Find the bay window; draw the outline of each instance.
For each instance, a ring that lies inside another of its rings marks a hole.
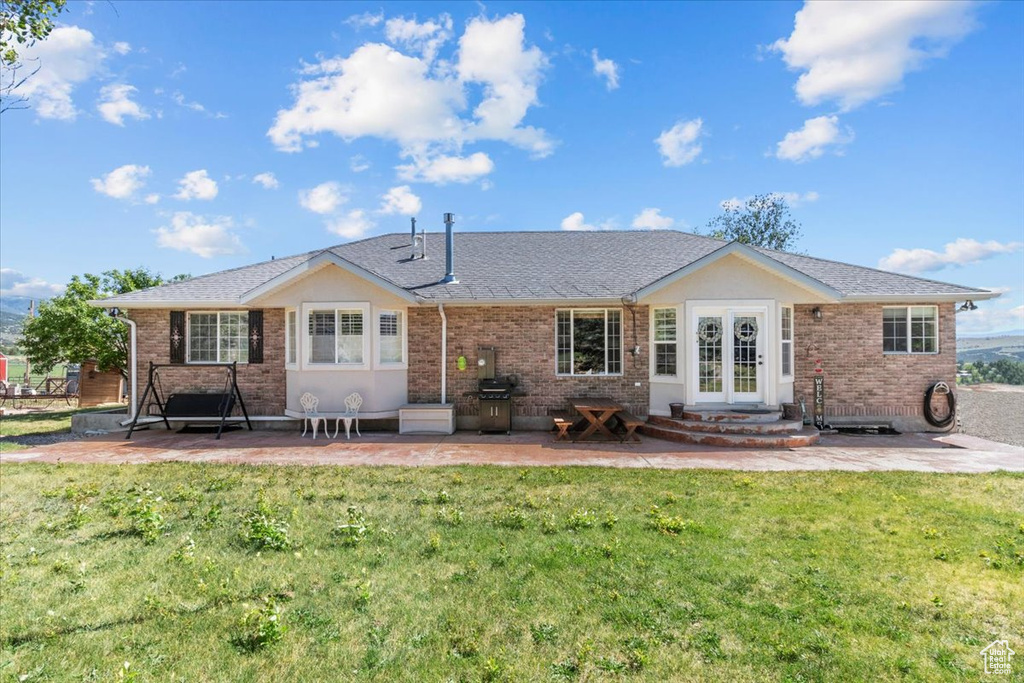
[[[340,304],[336,305],[314,304],[305,304],[303,308],[306,320],[306,342],[305,363],[310,366],[325,365],[333,365],[365,367],[368,348],[368,341],[363,325],[368,315],[368,306],[363,304]]]
[[[556,311],[556,373],[560,375],[613,375],[622,373],[622,328],[621,311],[617,309],[573,309]]]
[[[405,363],[404,352],[404,332],[403,315],[401,311],[386,310],[378,312],[378,362],[383,365],[393,365]]]

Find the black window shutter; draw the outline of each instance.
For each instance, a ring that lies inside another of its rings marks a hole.
[[[185,363],[185,352],[186,348],[185,339],[186,328],[184,311],[170,311],[169,338],[169,357],[171,363]]]
[[[249,345],[248,362],[252,364],[256,364],[263,363],[264,349],[263,318],[263,310],[250,310],[248,314]]]

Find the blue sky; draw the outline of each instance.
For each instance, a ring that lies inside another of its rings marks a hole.
[[[805,233],[797,248],[812,255],[1002,291],[1003,296],[958,319],[961,333],[1024,329],[1024,3],[650,3],[241,3],[75,2],[47,41],[28,50],[26,62],[41,69],[21,90],[29,109],[5,112],[0,119],[0,241],[4,297],[54,293],[72,274],[144,265],[167,276],[183,272],[195,275],[407,228],[412,214],[429,230],[442,229],[441,214],[455,212],[457,230],[702,229],[726,202],[768,192],[785,193]]]

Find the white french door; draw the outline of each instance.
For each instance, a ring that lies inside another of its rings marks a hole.
[[[700,308],[693,309],[691,322],[692,394],[695,403],[763,403],[766,395],[765,349],[766,331],[765,327],[766,311],[762,309],[728,308]]]

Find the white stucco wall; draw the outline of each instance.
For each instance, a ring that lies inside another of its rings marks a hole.
[[[729,255],[672,283],[637,302],[649,306],[677,306],[678,365],[679,377],[675,379],[660,378],[652,375],[650,379],[650,414],[665,415],[669,413],[668,404],[674,402],[692,403],[694,399],[687,382],[692,382],[693,323],[686,304],[696,302],[704,306],[714,306],[718,301],[724,306],[735,306],[750,301],[760,302],[765,308],[765,357],[768,375],[765,382],[772,385],[766,396],[767,402],[776,405],[793,401],[793,379],[780,377],[779,307],[784,304],[826,303],[822,295],[740,256]]]
[[[344,410],[343,399],[354,391],[364,398],[362,413],[391,412],[408,402],[408,373],[405,367],[380,367],[377,363],[376,314],[381,310],[398,310],[404,313],[403,335],[408,335],[408,301],[374,284],[335,265],[328,264],[260,298],[255,304],[269,308],[297,309],[298,331],[297,365],[286,365],[286,409],[301,412],[299,397],[308,390],[320,399],[319,409],[323,412],[339,412]],[[305,367],[302,361],[307,350],[305,345],[303,305],[348,303],[368,306],[369,318],[364,321],[364,333],[368,338],[366,368],[357,369],[331,365],[327,366]]]

